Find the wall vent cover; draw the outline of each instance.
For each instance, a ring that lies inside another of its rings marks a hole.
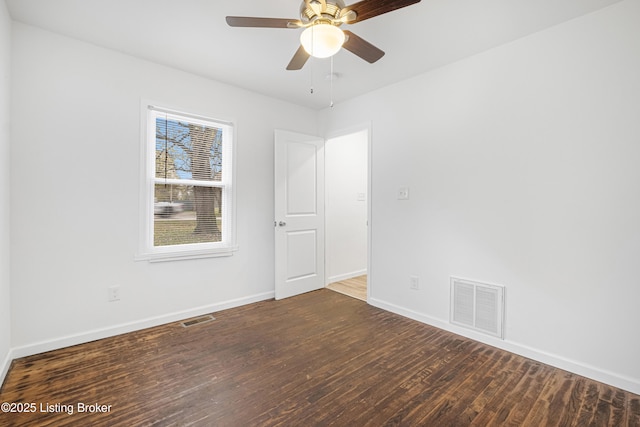
[[[504,286],[491,285],[458,278],[451,277],[451,297],[450,322],[467,328],[503,339],[504,309]]]

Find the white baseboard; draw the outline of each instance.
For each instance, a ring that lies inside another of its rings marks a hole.
[[[364,275],[368,274],[367,273],[367,269],[362,269],[364,270],[360,270],[348,273],[327,277],[326,281],[326,285],[344,280],[345,280]]]
[[[572,360],[523,345],[519,343],[487,336],[461,327],[456,326],[447,322],[385,301],[370,297],[368,303],[374,306],[429,325],[502,349],[572,373],[592,379],[636,394],[640,394],[640,379],[635,379],[588,365],[578,361]]]
[[[3,384],[9,369],[12,361],[14,359],[11,348],[0,365],[0,388],[1,388]]]
[[[10,352],[8,364],[14,359],[27,356],[93,341],[135,331],[178,321],[198,316],[249,304],[274,298],[274,291],[244,297],[199,307],[122,324],[117,325],[110,327],[88,331],[78,334],[70,335],[14,348]]]

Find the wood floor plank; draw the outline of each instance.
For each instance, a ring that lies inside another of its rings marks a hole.
[[[422,363],[411,362],[410,366],[403,367],[392,376],[402,378],[403,381],[390,384],[386,391],[393,390],[386,396],[380,393],[375,394],[373,409],[380,424],[393,424],[396,419],[410,420],[417,417],[416,411],[421,402],[429,398],[426,393],[435,395],[438,382],[446,373],[444,367],[453,361],[455,356],[450,355],[452,351],[461,359],[470,356],[458,347],[459,341],[451,338],[448,334],[443,334],[444,339],[440,344],[441,348],[448,349],[444,352],[434,352],[430,351],[425,355]],[[360,412],[355,419],[356,423],[364,423],[368,418],[366,413]],[[431,407],[435,407],[435,401],[431,401]]]
[[[5,426],[272,426],[346,426],[423,425],[431,426],[550,425],[619,425],[640,427],[640,397],[462,337],[367,305],[363,302],[329,290],[322,290],[279,301],[265,301],[216,313],[214,321],[185,328],[179,322],[15,360],[0,391],[0,402],[48,404],[55,410],[26,413],[0,413],[0,425]],[[106,413],[77,412],[80,403],[111,405]],[[73,408],[73,415],[59,408]]]
[[[626,408],[626,412],[628,416],[627,423],[628,427],[640,427],[640,396],[636,396],[628,394],[628,407]]]
[[[531,366],[532,361],[509,354],[502,368],[496,372],[495,380],[491,385],[489,389],[485,392],[486,396],[482,396],[474,402],[478,414],[472,421],[472,425],[477,426],[497,425],[496,421],[506,417],[513,406],[517,399],[512,400],[511,391],[522,379]],[[512,404],[505,404],[509,400]]]
[[[586,393],[582,401],[579,414],[573,425],[577,427],[583,426],[590,425],[596,411],[596,407],[598,402],[598,384],[595,382],[591,382],[586,385]]]
[[[328,289],[365,301],[367,297],[367,275],[362,275],[356,277],[332,283],[326,286]]]
[[[341,417],[353,419],[356,424],[370,418],[366,411],[362,411],[363,407],[372,409],[378,419],[384,419],[396,410],[402,407],[411,394],[408,392],[416,381],[420,382],[427,376],[428,368],[438,356],[425,350],[417,352],[407,352],[405,345],[399,345],[394,353],[396,358],[384,358],[378,367],[378,372],[384,375],[384,379],[356,383],[352,399],[353,405],[347,405],[344,409],[338,410]],[[435,334],[428,338],[429,342],[442,344],[449,338],[441,334]],[[411,341],[420,346],[422,340],[417,337],[412,337]],[[376,386],[381,381],[385,381],[385,387]],[[408,341],[403,340],[403,344]]]
[[[473,369],[466,374],[466,379],[459,381],[458,385],[448,387],[445,391],[445,400],[440,403],[440,407],[430,413],[422,416],[419,423],[433,423],[439,425],[469,425],[478,413],[473,413],[472,417],[468,415],[463,411],[462,413],[456,408],[468,408],[478,395],[484,391],[492,380],[492,378],[486,376],[485,372],[495,369],[500,360],[494,357],[495,350],[481,346],[479,349],[481,352],[475,361],[473,357],[468,360]]]
[[[451,355],[430,375],[419,389],[422,388],[421,392],[417,395],[418,402],[430,402],[430,405],[420,405],[416,407],[411,411],[401,411],[406,413],[407,418],[416,425],[419,425],[427,420],[432,421],[432,420],[440,426],[441,418],[446,418],[451,410],[455,410],[454,404],[457,400],[455,397],[455,389],[452,385],[452,379],[455,378],[462,383],[467,376],[474,374],[472,373],[481,367],[467,358],[466,350],[461,349],[457,354]],[[469,351],[482,351],[482,346],[477,347],[469,349]]]
[[[527,373],[515,387],[513,391],[514,405],[504,421],[503,425],[514,426],[522,426],[529,415],[535,402],[539,397],[550,374],[551,369],[546,369],[540,364],[534,363],[530,368]]]
[[[527,425],[534,426],[552,426],[559,425],[560,420],[556,411],[562,399],[568,392],[568,385],[564,377],[565,372],[558,370],[553,370],[542,391],[532,408],[531,415],[526,421]],[[564,414],[560,413],[561,417]]]

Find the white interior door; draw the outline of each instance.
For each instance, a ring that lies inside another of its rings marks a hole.
[[[325,287],[324,286],[324,142],[323,138],[279,130],[275,130],[275,298],[280,299]]]

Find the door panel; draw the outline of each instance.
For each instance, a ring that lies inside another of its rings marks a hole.
[[[316,251],[317,245],[317,234],[316,230],[303,230],[301,231],[285,232],[287,253],[287,271],[286,280],[289,281],[313,276],[318,274],[317,255]]]
[[[303,142],[297,143],[290,141],[286,145],[286,160],[287,170],[286,181],[287,203],[287,215],[312,215],[317,214],[317,172],[316,168],[317,158],[317,148],[315,144]]]
[[[324,287],[324,154],[323,149],[324,139],[286,131],[275,130],[275,295],[277,300]]]

